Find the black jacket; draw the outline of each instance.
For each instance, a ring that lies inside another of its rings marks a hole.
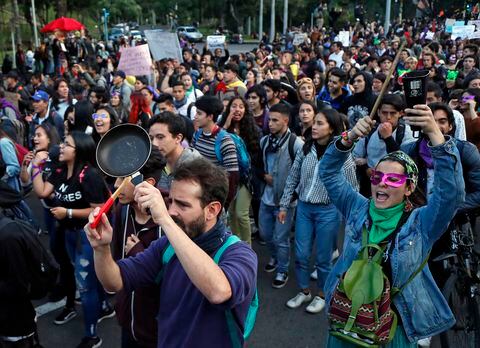
[[[25,242],[22,238],[22,234],[17,233],[16,223],[13,221],[3,227],[0,231],[0,336],[24,336],[33,333],[35,328],[34,321],[35,315],[35,311],[29,297],[30,280],[27,275],[29,274]],[[7,208],[13,205],[19,204],[21,200],[21,195],[16,191],[12,189],[4,182],[0,180],[0,208]],[[3,218],[3,212],[0,211],[0,218]]]

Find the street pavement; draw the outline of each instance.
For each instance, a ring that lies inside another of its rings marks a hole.
[[[288,347],[297,348],[324,347],[327,333],[327,320],[324,312],[314,315],[305,312],[305,306],[296,310],[289,309],[285,305],[286,301],[295,295],[298,290],[295,284],[295,278],[293,268],[293,258],[291,261],[290,278],[286,286],[281,289],[274,289],[271,285],[273,274],[264,272],[263,267],[268,260],[266,247],[261,245],[254,241],[253,247],[259,258],[258,286],[260,306],[255,327],[247,347],[264,348]],[[79,315],[71,321],[61,326],[53,324],[54,317],[60,313],[62,303],[53,304],[42,301],[35,301],[35,307],[43,314],[38,317],[38,327],[41,344],[46,348],[67,348],[76,347],[83,336],[83,319],[81,307],[77,306]],[[106,319],[99,324],[98,331],[103,340],[102,347],[111,348],[120,347],[120,330],[115,318]],[[27,199],[38,219],[42,221],[42,209],[38,200],[31,196]],[[42,241],[48,244],[48,235],[42,235]],[[315,287],[313,281],[311,287]]]

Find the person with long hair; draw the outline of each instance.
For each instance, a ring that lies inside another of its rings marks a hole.
[[[67,108],[65,115],[66,117],[67,126],[69,133],[74,131],[78,131],[83,132],[87,134],[92,134],[94,127],[93,121],[91,115],[93,114],[94,110],[93,104],[86,100],[76,103],[73,107],[73,115],[70,108]]]
[[[56,111],[58,115],[59,115],[63,118],[66,110],[68,106],[76,104],[77,100],[72,97],[67,80],[63,78],[58,78],[60,79],[55,80],[54,87],[54,94],[51,101],[51,108]]]
[[[100,346],[102,341],[97,335],[97,321],[113,316],[114,312],[107,300],[105,293],[95,274],[93,255],[93,250],[89,243],[83,228],[88,221],[88,216],[94,207],[101,206],[109,196],[109,192],[101,174],[95,167],[95,144],[92,137],[82,132],[74,131],[68,135],[60,146],[59,160],[61,164],[45,181],[40,174],[32,179],[35,192],[39,198],[47,198],[54,195],[55,202],[50,210],[65,233],[66,247],[69,256],[75,270],[75,276],[82,303],[84,318],[84,337],[79,347],[87,347]],[[47,151],[38,152],[33,161],[33,166],[39,166],[48,156]],[[75,316],[76,312],[74,307],[65,309]]]
[[[151,113],[150,106],[147,101],[144,97],[141,92],[132,92],[130,99],[130,105],[131,105],[128,123],[136,124],[141,126],[143,128],[147,129],[149,121],[152,115]]]
[[[299,117],[300,125],[299,123],[300,132],[301,136],[304,141],[308,140],[311,136],[311,129],[315,119],[315,115],[317,114],[317,109],[316,102],[306,100],[299,103]]]
[[[304,303],[312,300],[305,310],[310,313],[318,313],[325,307],[325,282],[332,265],[332,254],[336,247],[336,242],[341,220],[338,210],[331,201],[323,183],[318,178],[319,164],[329,143],[344,130],[342,119],[335,109],[327,109],[316,114],[311,130],[311,137],[306,140],[302,150],[297,153],[288,177],[280,203],[280,212],[278,216],[279,223],[284,223],[290,203],[295,192],[299,195],[298,200],[295,231],[295,270],[297,282],[300,292],[286,303],[288,308],[298,308]],[[317,275],[318,294],[312,299],[310,287],[310,259],[314,244]],[[341,170],[346,176],[350,185],[358,190],[354,161],[350,155]]]
[[[249,111],[252,113],[256,124],[262,131],[263,135],[269,134],[269,130],[268,125],[269,115],[267,105],[267,93],[265,87],[262,85],[255,85],[247,91],[245,97],[249,107]]]
[[[101,138],[111,129],[120,123],[117,115],[115,111],[110,105],[106,104],[102,104],[97,107],[96,111],[92,114],[92,118],[94,125],[94,130],[92,136],[97,145]]]
[[[120,123],[127,123],[128,121],[129,115],[129,111],[127,107],[123,104],[121,94],[114,92],[111,96],[109,105],[115,110],[119,119]]]
[[[52,302],[57,302],[66,296],[66,304],[64,310],[55,317],[54,323],[58,325],[64,324],[71,320],[76,316],[76,312],[68,310],[75,307],[75,295],[76,287],[75,283],[74,270],[66,250],[65,241],[65,232],[60,228],[56,229],[56,221],[50,210],[57,203],[52,195],[41,200],[44,209],[44,219],[45,225],[49,234],[49,243],[50,249],[60,267],[60,275],[59,282],[50,294],[48,299]],[[22,164],[21,175],[20,176],[23,187],[30,185],[36,176],[42,176],[43,181],[47,180],[58,167],[59,147],[60,139],[55,127],[51,126],[47,122],[36,127],[33,140],[34,150],[26,155]],[[42,152],[46,152],[47,157],[35,166],[33,161],[36,154]]]
[[[228,104],[224,115],[218,125],[231,133],[238,135],[245,143],[248,152],[251,158],[251,170],[253,175],[259,176],[258,171],[263,171],[262,158],[259,141],[261,133],[256,125],[252,115],[249,111],[247,103],[243,98],[238,96],[231,99]],[[231,203],[229,209],[229,221],[233,232],[246,242],[251,243],[251,229],[249,215],[250,204],[252,199],[251,178],[241,177],[235,198]],[[260,177],[264,176],[260,173]]]
[[[341,107],[340,112],[341,112],[348,116],[349,124],[353,127],[359,119],[369,115],[373,107],[375,100],[372,89],[372,79],[370,74],[363,72],[359,72],[354,75],[350,81],[353,87],[354,94],[347,97]]]
[[[415,105],[414,109],[406,109],[405,122],[411,126],[419,126],[429,139],[428,145],[434,164],[434,181],[432,193],[426,205],[416,209],[410,200],[416,189],[418,177],[418,169],[416,164],[405,152],[397,151],[387,154],[377,162],[371,176],[372,198],[367,199],[353,189],[348,183],[341,169],[347,159],[356,140],[369,134],[375,122],[368,116],[360,119],[352,130],[335,139],[328,147],[320,163],[319,174],[331,200],[346,220],[345,240],[342,254],[332,269],[325,283],[326,302],[329,306],[329,313],[334,305],[333,296],[339,289],[341,279],[357,257],[363,244],[374,244],[385,251],[381,263],[384,274],[393,288],[402,289],[395,295],[390,307],[399,318],[394,337],[387,347],[416,347],[418,339],[436,335],[454,326],[455,319],[444,297],[435,283],[428,266],[424,264],[434,243],[446,230],[456,211],[464,200],[465,188],[460,157],[454,139],[443,135],[436,123],[430,108],[426,105]],[[353,344],[341,341],[330,333],[327,344],[328,347],[353,347]]]
[[[459,105],[459,110],[463,115],[465,120],[465,124],[467,133],[467,140],[477,146],[480,151],[480,118],[478,115],[478,110],[480,106],[480,89],[473,88],[469,88],[464,90],[461,97]]]

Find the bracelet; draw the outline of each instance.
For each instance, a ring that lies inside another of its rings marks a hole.
[[[353,141],[349,138],[349,132],[347,131],[343,131],[341,134],[341,139],[350,144],[352,144],[355,142]]]
[[[31,180],[33,181],[40,173],[41,175],[41,171],[40,170],[36,172],[32,175]]]
[[[67,215],[69,219],[72,219],[73,215],[73,213],[72,209],[67,209]]]

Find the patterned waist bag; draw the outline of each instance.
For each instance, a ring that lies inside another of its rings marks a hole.
[[[387,245],[381,247],[375,244],[367,244],[368,236],[366,227],[364,226],[362,236],[362,247],[357,258],[343,276],[334,292],[330,304],[330,310],[328,315],[330,323],[330,334],[340,340],[349,342],[361,347],[377,347],[387,344],[393,340],[397,326],[397,316],[392,307],[392,299],[419,274],[428,260],[428,255],[420,266],[410,277],[404,285],[399,288],[392,287],[388,278],[383,272],[382,261]]]

